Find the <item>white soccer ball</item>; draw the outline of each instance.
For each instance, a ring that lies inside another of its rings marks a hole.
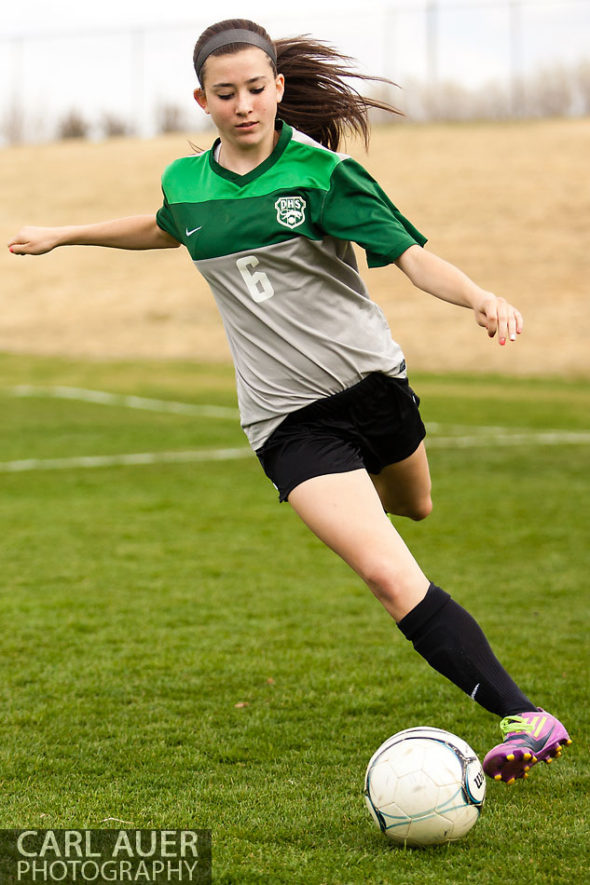
[[[464,740],[449,732],[437,728],[420,727],[407,729],[392,736],[379,747],[369,762],[365,776],[364,795],[371,815],[383,833],[393,841],[413,847],[422,847],[458,840],[472,828],[479,818],[485,797],[486,787],[483,770],[477,755]]]

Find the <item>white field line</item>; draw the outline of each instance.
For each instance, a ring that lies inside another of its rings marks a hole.
[[[117,394],[107,392],[63,386],[44,387],[29,385],[21,385],[12,388],[8,391],[10,395],[17,397],[31,397],[64,399],[157,412],[179,414],[198,417],[206,417],[228,419],[234,420],[239,418],[238,410],[234,408],[206,405],[200,405]]]
[[[554,430],[532,431],[489,426],[451,425],[432,422],[427,425],[428,433],[428,448],[469,448],[503,446],[521,446],[590,445],[590,431],[564,431]],[[27,459],[0,463],[0,473],[118,466],[187,463],[230,460],[252,456],[250,446],[236,448],[195,450],[182,452],[159,452],[96,456],[86,456],[49,459]],[[19,397],[45,397],[74,400],[121,407],[210,418],[237,419],[240,415],[235,408],[191,404],[138,397],[64,386],[46,387],[22,385],[8,390],[11,395]],[[444,432],[451,435],[438,435]]]
[[[427,436],[426,448],[467,448],[505,446],[521,446],[590,445],[590,432],[562,431],[553,430],[543,431],[512,431],[498,428],[487,434],[479,434],[476,428],[470,428],[476,434],[463,436]]]
[[[0,462],[0,473],[16,473],[43,470],[60,470],[81,468],[85,469],[118,466],[139,466],[159,464],[173,464],[233,460],[249,457],[254,454],[249,446],[237,448],[201,450],[178,452],[161,452],[126,454],[116,455],[71,457],[50,459],[30,459],[5,462]]]

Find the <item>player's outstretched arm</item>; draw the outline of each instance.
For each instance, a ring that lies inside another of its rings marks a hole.
[[[49,252],[58,246],[73,245],[89,245],[134,250],[156,249],[177,247],[181,244],[160,228],[157,223],[154,215],[139,215],[92,224],[54,227],[43,227],[27,226],[22,228],[8,244],[9,251],[18,255],[39,255]]]
[[[497,334],[499,342],[502,346],[509,340],[514,341],[523,329],[523,318],[519,311],[504,299],[482,289],[457,267],[416,245],[409,248],[394,262],[408,277],[415,286],[447,302],[470,308],[474,311],[476,322],[485,329],[491,338]]]

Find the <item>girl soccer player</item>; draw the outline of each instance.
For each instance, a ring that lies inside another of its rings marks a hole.
[[[558,756],[570,737],[561,723],[528,699],[497,660],[477,623],[458,603],[426,577],[386,514],[422,519],[431,512],[430,477],[417,398],[409,386],[403,353],[391,335],[382,311],[371,301],[357,270],[351,240],[366,250],[369,267],[395,263],[415,286],[441,299],[473,310],[476,322],[503,345],[523,331],[519,310],[477,285],[455,267],[424,249],[425,238],[398,210],[368,173],[354,159],[336,152],[346,128],[368,137],[367,107],[385,105],[362,97],[346,83],[347,59],[325,45],[303,38],[273,42],[263,28],[245,19],[215,23],[202,34],[195,47],[196,101],[218,128],[219,136],[210,150],[175,161],[163,175],[163,205],[155,215],[129,217],[91,225],[54,228],[24,227],[8,246],[14,254],[41,254],[61,245],[97,245],[128,249],[185,247],[210,286],[222,316],[235,365],[242,426],[268,477],[309,528],[359,574],[426,661],[490,712],[500,716],[504,740],[486,755],[483,768],[490,777],[510,783],[527,775],[532,764]]]

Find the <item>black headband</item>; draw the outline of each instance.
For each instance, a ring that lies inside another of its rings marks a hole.
[[[236,43],[243,43],[252,45],[263,50],[271,59],[276,67],[277,59],[276,52],[272,43],[264,37],[252,31],[245,29],[230,29],[215,35],[206,42],[199,52],[195,61],[195,68],[198,78],[206,60],[212,52],[225,46]]]

